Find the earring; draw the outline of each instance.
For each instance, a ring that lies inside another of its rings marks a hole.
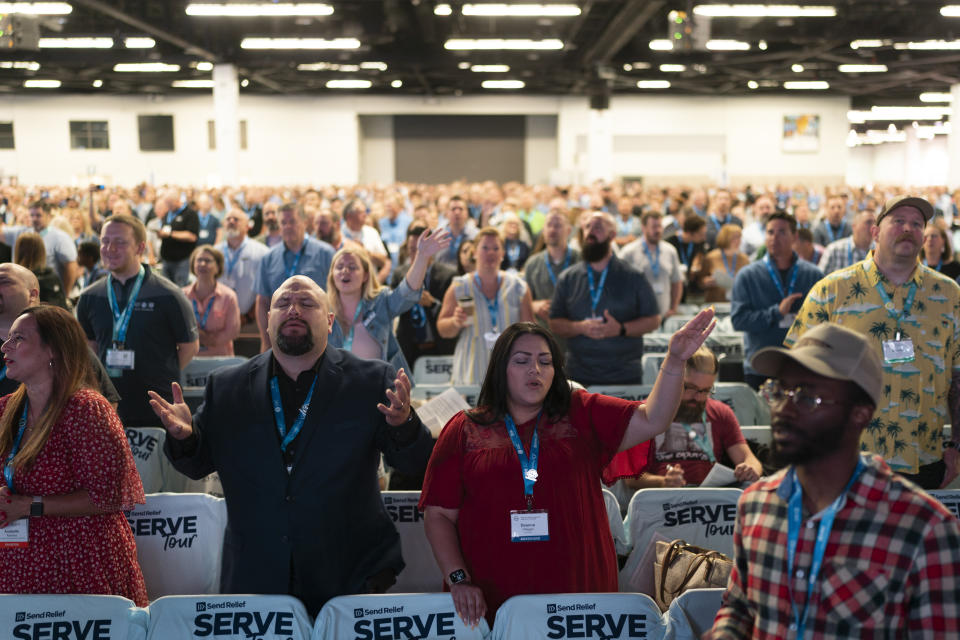
[[[51,359],[48,364],[51,369],[54,365],[54,361]]]

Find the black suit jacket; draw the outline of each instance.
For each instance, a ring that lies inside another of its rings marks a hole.
[[[298,444],[292,472],[288,475],[280,450],[269,391],[272,357],[269,351],[239,365],[218,370],[208,378],[204,402],[194,417],[196,448],[188,454],[183,443],[167,438],[166,453],[176,468],[194,479],[218,471],[229,511],[224,543],[221,588],[224,593],[291,593],[291,564],[295,573],[292,594],[300,598],[313,616],[333,596],[365,592],[367,579],[389,567],[398,573],[404,567],[398,534],[381,501],[377,473],[381,451],[390,465],[408,473],[423,473],[434,443],[427,428],[418,423],[416,440],[401,448],[395,444],[388,425],[376,408],[378,402],[387,403],[385,389],[392,387],[396,371],[384,361],[360,359],[340,349],[327,347],[318,374],[317,385]]]

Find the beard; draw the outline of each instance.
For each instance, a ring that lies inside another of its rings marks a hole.
[[[335,233],[332,227],[328,233],[324,233],[318,230],[317,233],[317,237],[321,240],[328,243],[328,244],[335,245]]]
[[[281,353],[292,356],[297,356],[305,354],[311,351],[314,347],[315,343],[311,328],[307,325],[305,333],[301,335],[289,336],[282,334],[283,325],[281,325],[277,333],[275,343],[277,348]]]
[[[682,402],[676,411],[675,421],[689,424],[701,422],[705,411],[706,402],[701,402],[693,401],[691,402]]]
[[[280,228],[279,222],[274,219],[265,219],[264,224],[268,230],[268,231],[272,233],[276,233]]]
[[[778,467],[802,464],[822,457],[836,450],[837,442],[843,431],[843,425],[836,425],[832,427],[819,427],[817,431],[812,433],[805,433],[798,431],[794,425],[784,420],[774,420],[772,425],[788,432],[794,439],[785,450],[774,436],[771,443],[771,455],[773,463]]]
[[[607,239],[603,241],[599,241],[592,235],[585,238],[581,252],[583,259],[587,262],[596,262],[605,258],[609,254],[611,243],[611,239]]]

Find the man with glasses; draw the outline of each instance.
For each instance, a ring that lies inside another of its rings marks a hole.
[[[807,331],[824,322],[837,322],[865,336],[883,363],[882,395],[862,438],[862,450],[879,453],[894,470],[928,490],[945,487],[958,475],[960,428],[953,430],[952,439],[944,439],[943,424],[960,425],[960,288],[954,281],[919,263],[924,227],[935,212],[927,199],[906,196],[888,203],[872,230],[875,248],[866,260],[836,271],[813,286],[784,342],[791,346]]]
[[[628,489],[699,486],[716,463],[726,464],[732,467],[738,483],[755,482],[762,475],[762,466],[750,449],[741,433],[740,426],[731,408],[722,402],[711,398],[718,371],[718,362],[714,353],[706,346],[701,346],[687,361],[684,373],[682,397],[673,422],[666,431],[658,435],[647,449],[649,454],[638,459],[639,452],[645,447],[637,447],[617,454],[604,472],[604,482],[610,483],[622,476]],[[634,470],[644,467],[648,470],[637,476]]]
[[[734,539],[734,567],[711,632],[702,636],[716,640],[755,639],[943,638],[960,636],[960,564],[956,559],[960,543],[960,522],[940,503],[892,470],[879,456],[860,453],[860,437],[883,398],[884,375],[881,358],[867,337],[837,324],[823,323],[810,330],[790,349],[767,347],[756,353],[752,362],[756,371],[774,378],[765,385],[765,394],[771,404],[772,453],[776,462],[790,466],[746,489],[738,502]]]

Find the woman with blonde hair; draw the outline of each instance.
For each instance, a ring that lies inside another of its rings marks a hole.
[[[327,279],[327,297],[335,320],[329,342],[332,346],[343,348],[362,358],[386,360],[399,369],[410,370],[393,332],[393,319],[412,308],[421,298],[421,289],[430,259],[449,245],[449,235],[445,230],[429,231],[422,233],[418,241],[416,257],[405,278],[396,289],[391,290],[382,286],[377,279],[377,273],[367,252],[358,246],[345,246],[334,255]]]
[[[145,501],[142,485],[120,419],[105,398],[93,390],[94,382],[86,337],[77,320],[63,309],[45,305],[28,307],[14,322],[2,347],[7,376],[22,383],[15,392],[0,399],[0,461],[4,462],[0,485],[0,523],[6,541],[21,540],[24,545],[0,548],[0,593],[39,594],[96,594],[124,596],[142,607],[148,604],[144,581],[137,559],[135,542],[124,512]]]
[[[705,302],[728,302],[733,280],[738,272],[750,262],[749,257],[740,251],[740,246],[742,235],[742,229],[738,225],[730,224],[724,224],[718,233],[716,239],[717,248],[709,252],[699,260],[699,264],[695,260],[692,278],[704,292]],[[724,273],[729,279],[729,287],[723,287],[718,284],[717,273]]]
[[[14,246],[13,261],[34,273],[39,283],[39,301],[67,309],[66,295],[63,289],[62,282],[56,271],[46,263],[46,249],[42,238],[39,234],[32,232],[24,232],[19,235]]]

